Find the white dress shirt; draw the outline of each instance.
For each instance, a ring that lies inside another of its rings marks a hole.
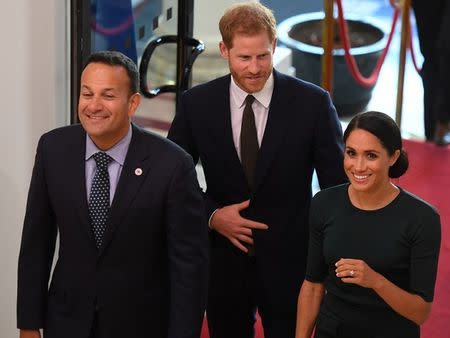
[[[116,145],[104,152],[108,154],[112,159],[108,166],[108,170],[110,183],[110,206],[113,200],[116,189],[121,173],[131,140],[132,136],[132,128],[130,124],[128,132]],[[97,168],[93,155],[97,152],[102,151],[95,144],[90,137],[86,134],[85,175],[86,181],[87,198],[89,202],[90,191],[92,186],[92,181]]]
[[[251,94],[255,97],[252,107],[255,117],[255,123],[257,131],[258,144],[261,146],[262,141],[267,121],[274,85],[273,72],[266,82],[262,90]],[[240,148],[240,139],[242,119],[245,106],[245,98],[250,94],[239,88],[231,75],[230,92],[230,100],[231,124],[233,136],[233,140],[239,159],[241,159]],[[208,221],[208,225],[211,229],[211,222],[212,218],[218,209],[217,209],[212,212]]]
[[[261,146],[262,141],[268,117],[269,108],[274,86],[273,74],[271,74],[262,90],[251,94],[256,98],[252,105],[255,117],[255,123],[257,131],[258,144]],[[231,122],[233,136],[233,140],[239,159],[241,158],[240,151],[240,139],[242,119],[245,106],[245,100],[248,94],[237,85],[231,76],[230,91],[230,100]]]

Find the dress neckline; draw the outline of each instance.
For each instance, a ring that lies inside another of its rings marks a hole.
[[[382,211],[396,204],[397,204],[397,202],[403,194],[404,192],[402,188],[398,186],[396,186],[399,190],[399,192],[395,197],[394,199],[384,206],[376,209],[363,209],[358,207],[352,203],[349,193],[350,183],[348,183],[346,188],[345,191],[345,197],[348,203],[351,207],[352,208],[358,211],[365,213],[374,213]]]

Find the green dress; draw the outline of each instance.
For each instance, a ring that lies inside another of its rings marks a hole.
[[[415,338],[420,336],[419,326],[392,310],[373,290],[356,285],[344,283],[335,274],[335,263],[341,258],[362,259],[373,269],[404,290],[420,296],[429,303],[433,300],[440,243],[440,220],[437,211],[426,202],[400,188],[400,193],[391,203],[381,209],[368,211],[359,209],[351,204],[348,194],[349,183],[320,191],[312,200],[310,216],[310,236],[306,280],[324,283],[327,292],[324,298],[316,324],[316,337],[374,338],[389,337]]]

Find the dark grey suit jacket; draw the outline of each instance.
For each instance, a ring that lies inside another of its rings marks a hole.
[[[99,336],[107,338],[140,337],[199,338],[206,298],[208,257],[207,246],[207,228],[202,199],[191,157],[171,142],[133,126],[132,138],[112,204],[103,246],[99,252],[96,248],[89,219],[85,179],[85,132],[79,124],[54,130],[42,136],[39,142],[29,193],[19,260],[18,279],[18,327],[25,329],[44,328],[44,336],[48,338],[88,338],[95,312]],[[48,285],[57,232],[59,232],[59,251],[49,290]],[[135,175],[135,168],[142,168],[142,175]]]

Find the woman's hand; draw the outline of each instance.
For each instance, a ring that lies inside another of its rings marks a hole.
[[[336,264],[336,276],[340,278],[343,283],[355,284],[363,287],[372,289],[396,312],[414,322],[419,326],[428,318],[431,308],[431,302],[427,302],[420,296],[406,291],[392,283],[382,275],[374,270],[362,260],[354,259],[347,259],[341,258]]]
[[[363,260],[342,258],[335,264],[336,266],[335,272],[337,277],[341,278],[342,282],[347,283],[355,284],[363,287],[368,288],[374,289],[378,287],[383,283],[384,277],[380,274],[374,270],[367,264]]]

